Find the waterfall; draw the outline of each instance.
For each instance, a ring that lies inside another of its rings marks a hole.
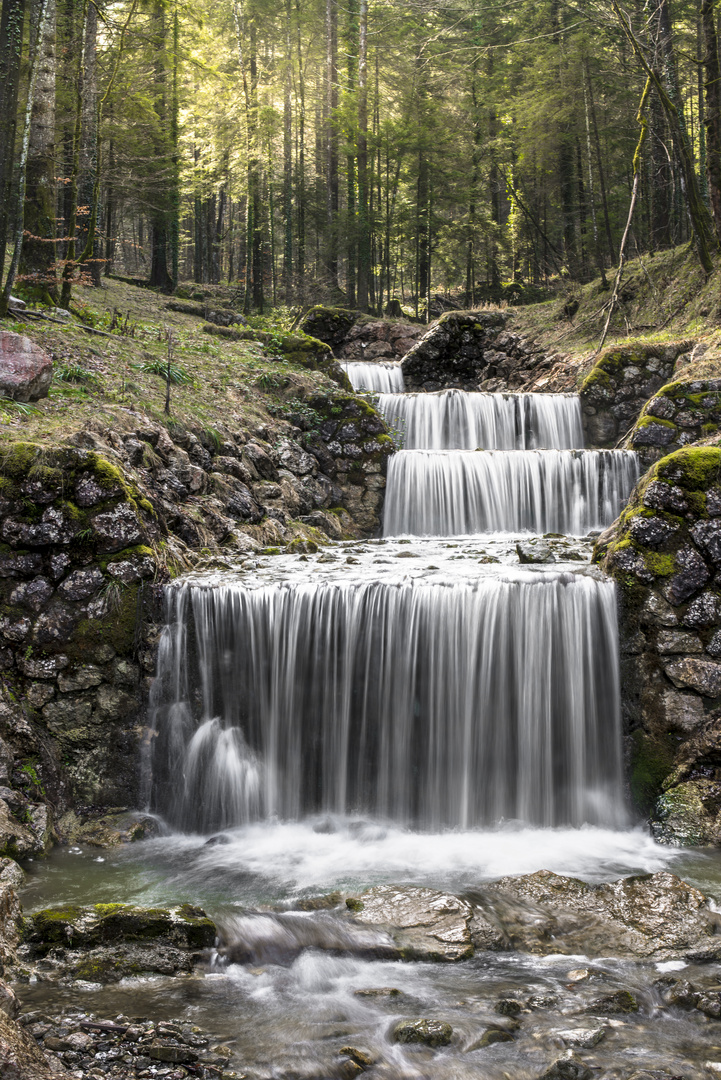
[[[367,812],[417,827],[472,827],[510,818],[544,826],[620,823],[622,797],[615,597],[613,583],[591,575],[504,569],[504,573],[441,583],[355,581],[315,584],[281,583],[259,587],[181,583],[166,588],[167,620],[160,651],[155,726],[160,732],[155,749],[155,800],[178,828],[206,831],[275,815],[292,820],[314,812]]]
[[[602,530],[614,521],[638,477],[637,454],[628,451],[566,450],[496,451],[491,452],[404,450],[394,454],[389,463],[384,514],[385,536],[414,535],[422,536],[463,535],[498,532],[554,532],[581,535],[593,530]]]
[[[346,362],[342,364],[354,389],[380,393],[387,393],[402,392],[404,388],[404,380],[400,362],[378,362]]]
[[[391,428],[399,432],[405,449],[494,449],[503,450],[545,448],[565,449],[580,448],[584,445],[580,399],[576,394],[540,394],[470,393],[459,390],[445,390],[437,393],[381,393],[377,406]]]

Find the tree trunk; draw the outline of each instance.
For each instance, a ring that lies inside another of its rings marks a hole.
[[[56,233],[55,94],[56,72],[56,0],[48,0],[44,29],[39,46],[39,64],[33,104],[26,174],[26,195],[24,211],[24,234],[19,271],[25,281],[25,287],[40,299],[53,300],[57,294],[55,237]]]
[[[168,249],[171,238],[170,225],[169,184],[172,153],[166,133],[169,129],[167,82],[167,33],[164,0],[155,0],[152,17],[156,55],[153,84],[153,105],[158,121],[155,136],[155,156],[153,182],[150,194],[151,201],[150,218],[152,252],[149,285],[165,291],[172,291],[173,283],[168,267]]]
[[[346,288],[349,308],[356,307],[356,262],[357,258],[356,241],[357,222],[356,217],[356,157],[354,152],[356,137],[355,124],[350,120],[346,133],[349,150],[347,156],[346,170],[347,192],[347,243]],[[347,89],[349,105],[348,115],[352,117],[352,106],[356,82],[357,45],[358,39],[358,0],[347,0],[348,15],[346,45],[347,53]]]
[[[338,268],[338,219],[339,197],[337,116],[338,110],[337,20],[337,0],[326,0],[326,136],[327,158],[326,186],[327,244],[326,253],[326,271],[333,289],[337,288]]]
[[[368,0],[360,0],[359,11],[358,93],[358,259],[357,300],[359,309],[367,312],[369,303],[370,254],[369,188],[368,183],[368,108],[367,73]]]
[[[592,129],[602,206],[604,217],[604,226],[609,258],[611,266],[615,263],[615,247],[611,229],[602,153],[598,129],[593,90],[593,86],[590,75],[590,68],[587,58],[584,62],[585,72],[585,84],[588,90],[588,96]]]
[[[298,159],[297,182],[297,258],[298,298],[302,305],[304,300],[305,286],[306,232],[305,163],[305,76],[302,47],[302,40],[300,18],[300,0],[296,0],[295,8],[296,14],[298,69]]]
[[[721,70],[713,0],[701,0],[701,12],[705,50],[704,65],[704,83],[705,97],[704,124],[706,135],[706,170],[709,198],[717,242],[721,247]]]
[[[291,32],[291,0],[286,0],[285,13],[286,23],[284,89],[283,135],[283,214],[284,232],[283,255],[283,292],[286,305],[291,305],[293,294],[292,282],[293,248],[292,185],[293,181],[292,164],[292,55]]]
[[[94,242],[87,252],[91,211],[97,166],[97,76],[96,72],[97,12],[95,4],[90,2],[87,11],[83,67],[81,133],[79,161],[80,169],[79,178],[78,242],[84,260],[90,260],[86,268],[96,286],[100,285],[99,264],[93,261],[96,252]]]
[[[15,148],[20,70],[22,56],[23,30],[25,14],[25,0],[3,0],[0,21],[0,275],[4,267],[5,255],[12,223],[10,219],[11,195],[14,177]]]

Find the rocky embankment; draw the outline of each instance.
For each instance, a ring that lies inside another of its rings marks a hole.
[[[623,669],[625,722],[630,745],[632,793],[638,806],[651,814],[654,835],[663,841],[695,845],[721,843],[720,730],[721,654],[721,450],[717,447],[686,447],[663,458],[641,478],[619,520],[599,538],[594,558],[617,580],[622,600]]]

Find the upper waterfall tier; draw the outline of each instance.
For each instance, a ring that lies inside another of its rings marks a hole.
[[[404,449],[477,449],[519,450],[539,448],[567,449],[582,448],[584,443],[580,397],[569,394],[513,394],[471,393],[456,389],[430,393],[399,394],[385,393],[380,395],[378,407],[391,427],[400,432]]]
[[[578,535],[605,528],[614,521],[640,474],[636,454],[628,451],[588,451],[554,450],[496,451],[491,452],[402,450],[389,460],[384,516],[384,536],[415,535],[419,536],[468,535],[498,532],[554,532]]]
[[[381,393],[389,393],[402,392],[404,388],[404,380],[400,362],[344,362],[342,365],[347,374],[353,388],[357,390],[363,390]]]
[[[178,828],[206,831],[274,815],[293,820],[311,812],[368,813],[423,827],[470,827],[510,818],[545,826],[588,823],[620,824],[623,814],[615,592],[612,583],[588,574],[504,569],[465,581],[339,581],[332,584],[284,583],[263,586],[184,583],[166,588],[168,623],[161,642],[153,726],[159,733],[154,752],[155,804]]]

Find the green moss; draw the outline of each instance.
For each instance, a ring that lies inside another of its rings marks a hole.
[[[103,917],[125,909],[132,910],[129,906],[117,903],[111,903],[107,904],[97,904],[93,905],[93,909],[98,915]]]
[[[94,476],[100,487],[109,490],[117,487],[124,491],[128,490],[125,478],[123,474],[119,468],[105,458],[93,452],[88,455],[87,460],[92,470]]]
[[[644,414],[639,419],[636,425],[636,430],[652,425],[660,425],[677,431],[677,425],[671,421],[657,417],[651,414]]]
[[[719,430],[719,425],[715,423],[711,422],[707,422],[702,425],[701,429],[703,437],[707,437],[715,433]]]
[[[144,498],[137,499],[137,506],[141,508],[145,512],[155,517],[155,511],[153,506],[148,500]]]
[[[692,491],[704,491],[717,482],[721,471],[721,447],[700,447],[692,446],[682,448],[663,458],[657,463],[656,472],[659,478],[677,484],[684,489]],[[681,476],[677,476],[680,470]]]
[[[0,456],[0,473],[13,479],[20,479],[26,476],[39,455],[43,452],[43,448],[39,444],[16,442],[4,447]]]
[[[633,801],[637,809],[644,814],[648,814],[662,790],[663,781],[672,770],[675,753],[675,742],[670,734],[654,736],[637,729],[631,736],[632,747],[631,754],[630,785]]]
[[[348,909],[355,912],[361,911],[364,909],[364,905],[363,901],[358,898],[348,897],[345,902]]]
[[[675,570],[675,556],[672,554],[664,554],[657,552],[644,552],[644,560],[648,569],[657,577],[666,577],[671,575]]]

